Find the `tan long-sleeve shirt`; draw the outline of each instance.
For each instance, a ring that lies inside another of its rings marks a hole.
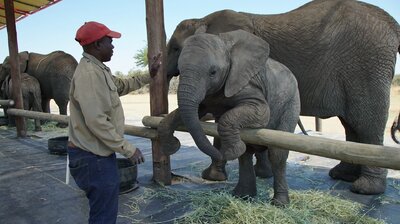
[[[71,82],[70,95],[70,103],[69,108],[70,112],[69,129],[69,139],[73,144],[82,149],[103,156],[108,156],[117,151],[129,159],[134,153],[137,148],[123,138],[125,120],[122,106],[119,97],[140,88],[150,82],[150,75],[137,76],[125,79],[118,78],[112,75],[109,68],[90,54],[84,53],[76,69]]]

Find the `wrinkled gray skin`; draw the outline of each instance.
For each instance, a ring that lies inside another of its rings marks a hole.
[[[242,30],[237,30],[217,35],[203,33],[194,35],[186,40],[179,58],[180,79],[178,89],[178,109],[165,117],[166,122],[162,125],[161,129],[171,130],[171,127],[165,127],[166,123],[174,125],[179,124],[180,119],[187,128],[199,149],[209,156],[214,160],[231,160],[239,158],[239,181],[236,186],[233,195],[244,198],[256,196],[256,177],[252,161],[253,154],[257,151],[265,151],[267,147],[245,144],[240,137],[240,128],[265,128],[293,132],[299,119],[300,107],[300,100],[296,81],[294,76],[287,67],[272,59],[268,59],[269,47],[266,42],[250,33]],[[268,151],[274,177],[274,189],[273,204],[278,205],[285,205],[289,203],[287,182],[285,173],[288,150],[269,147]],[[220,149],[215,148],[206,137],[201,127],[199,118],[206,114],[210,113],[216,118],[220,140]],[[172,135],[160,135],[161,144],[174,141]]]
[[[23,106],[24,110],[30,110],[40,112],[42,112],[41,101],[41,94],[40,85],[37,79],[33,77],[26,73],[21,73],[20,80],[21,78],[21,89],[23,101]],[[12,88],[12,81],[10,76],[7,76],[1,84],[1,89],[0,94],[3,99],[13,99]],[[39,119],[35,119],[35,131],[41,131],[41,124]],[[15,122],[10,120],[9,124],[13,124]],[[10,119],[12,117],[9,117],[9,121]]]
[[[69,95],[70,83],[76,67],[77,67],[77,60],[72,56],[62,51],[55,51],[45,55],[31,52],[32,53],[24,52],[19,53],[20,67],[20,71],[21,73],[25,72],[34,77],[39,81],[42,94],[42,110],[45,112],[50,113],[50,100],[53,99],[59,108],[60,114],[63,115],[67,115],[67,107],[69,100]],[[0,73],[0,84],[9,73],[9,69]],[[3,67],[9,68],[8,57],[3,61]],[[59,124],[59,126],[64,127],[67,125],[65,124]]]
[[[345,128],[346,140],[355,142],[382,145],[388,114],[391,82],[394,74],[396,55],[400,50],[400,31],[399,24],[389,15],[379,8],[362,2],[347,0],[316,0],[290,12],[274,15],[260,15],[224,10],[213,13],[201,19],[191,19],[183,21],[179,24],[171,37],[167,47],[167,74],[169,78],[179,74],[178,65],[178,60],[185,39],[194,34],[196,30],[201,29],[208,33],[214,34],[239,29],[248,31],[262,38],[270,44],[270,57],[284,64],[294,73],[298,82],[301,100],[301,115],[325,118],[337,116]],[[362,194],[378,194],[385,191],[387,170],[376,167],[357,165],[342,162],[328,172],[332,178],[353,182],[351,191]],[[209,168],[219,173],[218,163],[213,162]]]

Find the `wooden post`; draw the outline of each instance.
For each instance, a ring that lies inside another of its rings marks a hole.
[[[156,74],[152,74],[153,77],[150,83],[150,110],[152,116],[157,116],[168,113],[168,88],[166,74],[165,58],[166,52],[166,37],[164,27],[163,2],[162,0],[146,0],[146,21],[147,29],[148,51],[148,56],[149,66],[151,66],[152,59],[161,52],[161,61],[162,63]],[[166,185],[171,185],[171,175],[170,158],[162,153],[160,149],[160,143],[158,139],[153,139],[152,142],[153,170],[153,179],[157,182]],[[151,72],[150,67],[149,70]]]
[[[6,23],[8,36],[9,50],[9,62],[10,66],[11,78],[13,85],[12,93],[15,104],[15,108],[23,109],[23,101],[21,87],[20,74],[20,70],[18,54],[17,36],[14,11],[14,5],[12,0],[4,0],[6,16]],[[24,117],[16,117],[15,119],[16,123],[17,135],[19,137],[26,137],[26,123]]]
[[[316,117],[315,118],[315,123],[316,131],[321,132],[322,130],[322,122],[320,118]]]

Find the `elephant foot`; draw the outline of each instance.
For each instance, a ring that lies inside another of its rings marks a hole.
[[[162,140],[161,149],[162,152],[166,155],[171,155],[175,153],[179,150],[181,145],[179,140],[175,137],[173,135],[170,139],[169,137],[168,140]]]
[[[342,181],[353,182],[355,181],[360,177],[361,173],[361,167],[360,165],[345,163],[347,162],[341,162],[329,171],[329,176],[333,179],[344,180]]]
[[[277,207],[281,207],[282,208],[290,204],[290,200],[288,194],[288,192],[282,192],[280,193],[276,193],[271,201],[271,204]]]
[[[62,123],[57,123],[57,125],[56,126],[60,128],[67,128],[68,126],[68,124]]]
[[[253,186],[243,186],[239,184],[238,183],[232,192],[232,195],[235,197],[240,198],[246,200],[250,200],[256,196],[257,194],[257,190],[255,185]]]
[[[257,177],[264,178],[269,178],[273,177],[273,173],[270,164],[265,163],[268,161],[259,161],[257,160],[256,164],[254,166],[255,173]]]
[[[202,178],[207,180],[216,181],[223,181],[227,180],[227,174],[225,168],[225,163],[222,164],[224,165],[216,165],[212,164],[202,172]]]
[[[386,178],[367,176],[368,175],[363,175],[353,183],[350,189],[353,193],[361,194],[366,195],[375,195],[384,193],[386,189]]]
[[[226,160],[232,160],[236,159],[242,155],[246,150],[246,146],[244,142],[241,140],[238,141],[234,143],[228,143],[222,142],[221,147],[221,152],[223,152],[223,154]]]
[[[360,194],[369,195],[373,195],[380,194],[385,192],[387,183],[386,182],[387,173],[388,173],[387,169],[375,167],[366,166],[362,166],[362,170],[361,168],[362,173],[360,177],[353,183],[350,190],[355,193]]]

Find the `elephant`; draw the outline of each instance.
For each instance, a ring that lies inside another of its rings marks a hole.
[[[270,58],[274,59],[287,66],[293,73],[297,79],[301,101],[301,115],[323,118],[338,117],[344,127],[347,141],[379,145],[383,145],[385,125],[387,121],[390,97],[390,88],[393,77],[396,60],[396,55],[400,50],[400,26],[386,11],[372,5],[358,1],[346,0],[315,0],[289,12],[271,15],[254,14],[229,10],[216,11],[202,18],[190,19],[185,20],[178,24],[167,45],[167,78],[179,75],[178,61],[185,40],[200,30],[207,33],[216,34],[239,29],[245,30],[263,39],[270,44]],[[329,171],[330,178],[343,180],[352,182],[351,191],[360,194],[379,194],[384,192],[386,188],[387,169],[371,166],[359,165],[342,161]],[[219,173],[217,164],[213,161],[210,168]]]
[[[186,40],[179,58],[180,77],[177,96],[179,108],[167,115],[159,128],[161,149],[166,154],[170,154],[170,150],[174,151],[176,148],[168,148],[166,143],[177,141],[170,131],[181,123],[185,125],[200,150],[215,160],[233,160],[239,158],[239,180],[233,191],[234,195],[244,199],[256,196],[256,178],[252,160],[255,151],[265,151],[267,147],[244,143],[240,137],[240,130],[244,128],[266,128],[289,132],[293,132],[299,119],[300,109],[300,99],[296,79],[289,69],[281,63],[269,58],[269,47],[268,43],[252,34],[241,29],[229,32],[216,34],[201,33],[191,36]],[[288,150],[274,147],[268,147],[268,151],[274,177],[274,195],[271,203],[278,206],[289,204],[288,189],[286,178],[286,162],[288,155]],[[219,143],[219,149],[215,148],[206,137],[201,127],[199,118],[208,113],[212,114],[215,118],[218,125]]]
[[[25,72],[34,77],[39,81],[42,94],[42,108],[44,112],[50,113],[50,100],[53,98],[58,107],[61,115],[67,115],[67,107],[69,100],[69,95],[70,83],[76,67],[77,67],[77,60],[71,55],[62,51],[55,51],[48,54],[41,54],[25,51],[19,53],[20,67],[20,71],[21,73]],[[7,68],[4,73],[0,74],[0,83],[7,74],[9,74],[9,67],[8,56],[3,63],[3,67]],[[65,127],[65,124],[57,124],[62,127]]]
[[[26,73],[21,73],[20,80],[21,78],[21,89],[23,101],[23,106],[24,110],[31,110],[35,111],[42,112],[41,97],[41,92],[40,85],[37,79],[33,77]],[[10,76],[7,76],[1,85],[1,97],[4,99],[13,99],[12,88],[12,81]],[[41,123],[39,119],[35,119],[35,131],[41,131]],[[9,116],[9,124],[13,124],[14,122],[12,118]]]

